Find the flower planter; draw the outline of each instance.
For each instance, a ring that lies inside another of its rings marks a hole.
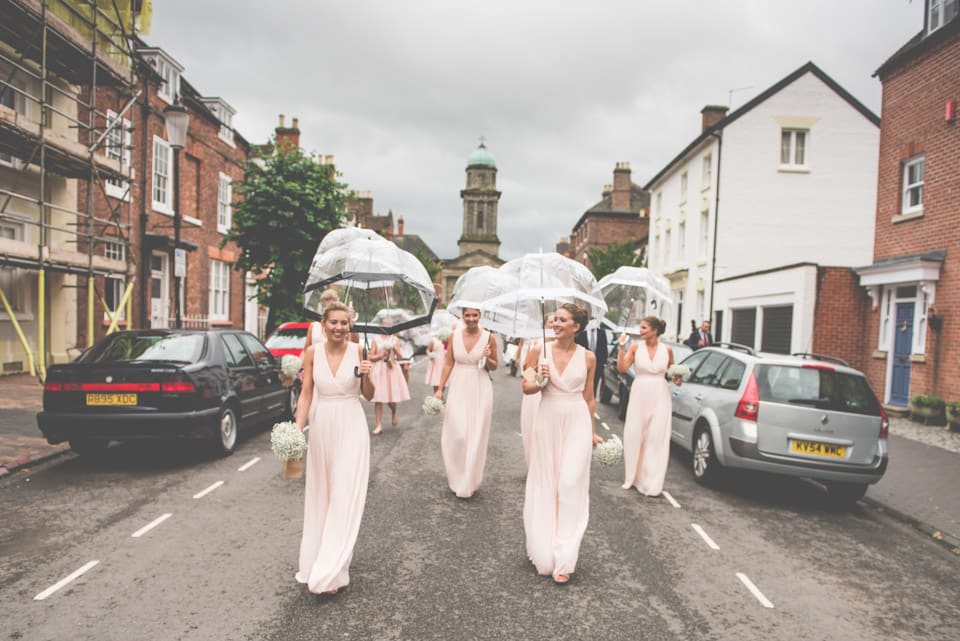
[[[912,404],[910,406],[911,417],[912,421],[921,422],[926,425],[932,422],[936,424],[942,423],[944,416],[944,408],[940,407],[917,406]]]
[[[960,410],[953,410],[948,407],[946,411],[946,416],[947,422],[946,429],[949,431],[960,432]]]

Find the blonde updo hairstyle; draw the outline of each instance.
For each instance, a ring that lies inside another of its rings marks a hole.
[[[348,306],[338,301],[330,302],[323,310],[322,315],[322,322],[325,323],[332,312],[341,311],[346,313],[350,327],[353,327],[353,320],[351,310]]]
[[[583,330],[585,328],[589,318],[587,310],[583,307],[575,303],[566,303],[558,307],[558,312],[561,308],[570,314],[573,321],[575,323],[579,326],[578,332]]]
[[[656,331],[658,336],[662,336],[665,331],[666,327],[666,322],[662,319],[655,316],[647,316],[642,319],[642,323],[643,322],[647,323],[650,327]]]

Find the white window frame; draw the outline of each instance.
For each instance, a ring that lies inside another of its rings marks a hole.
[[[111,110],[107,110],[107,125],[109,132],[104,141],[104,152],[108,158],[119,161],[121,172],[128,173],[131,161],[131,148],[132,142],[131,121],[123,117],[119,128],[113,125],[118,118],[118,114]],[[129,202],[130,196],[129,181],[116,181],[106,180],[105,185],[105,191],[108,196]]]
[[[957,17],[959,4],[958,0],[930,0],[928,11],[928,23],[927,34],[933,33]]]
[[[162,80],[157,92],[158,97],[167,102],[172,104],[180,92],[180,72],[171,64],[161,56],[156,56],[156,69]]]
[[[173,190],[172,182],[173,178],[173,150],[167,141],[157,136],[153,136],[153,152],[151,170],[151,182],[150,186],[153,211],[172,216],[174,212],[172,204]],[[158,178],[163,178],[162,194],[165,200],[157,200],[158,190]],[[162,166],[157,160],[165,156],[164,162],[166,173],[160,174],[157,168]]]
[[[662,191],[658,191],[656,195],[656,214],[658,218],[661,215],[662,211]]]
[[[891,327],[893,316],[893,297],[894,287],[886,286],[883,290],[880,312],[879,334],[877,348],[880,351],[888,351],[892,349],[891,338],[892,334]]]
[[[685,242],[686,230],[685,221],[680,221],[678,224],[678,256],[681,263],[685,261],[685,255],[686,247]]]
[[[923,208],[923,191],[925,175],[925,158],[924,154],[920,154],[909,159],[903,163],[902,186],[901,214],[908,214],[922,212]],[[911,183],[910,170],[918,166],[920,167],[919,179]],[[912,195],[916,195],[918,203],[914,204],[910,203]]]
[[[29,271],[21,268],[0,266],[0,285],[14,314],[18,320],[32,320],[30,305]],[[21,242],[26,242],[26,224],[9,220],[0,220],[0,238]],[[0,321],[10,322],[6,314],[0,314]]]
[[[699,257],[704,258],[708,255],[709,247],[709,210],[702,210],[700,213],[700,223],[699,248]]]
[[[780,142],[780,166],[783,168],[807,168],[809,155],[810,130],[802,128],[782,128]],[[798,140],[803,140],[802,145],[798,145]],[[784,152],[786,152],[786,162],[784,156]]]
[[[660,255],[661,249],[661,236],[658,232],[655,236],[654,250],[652,263],[654,267],[661,267],[662,259]]]
[[[665,269],[669,269],[670,262],[671,258],[670,256],[671,252],[671,230],[669,226],[664,230],[664,256],[663,265]]]
[[[114,303],[119,303],[122,299],[126,286],[126,279],[124,275],[120,274],[111,274],[105,277],[104,286],[104,302],[109,308],[108,299],[108,291],[113,299]],[[126,320],[126,305],[119,307],[118,320],[122,321]],[[104,321],[110,322],[111,318],[108,312],[104,309],[103,316]]]
[[[229,320],[230,308],[230,264],[217,260],[210,260],[210,278],[209,319],[214,320]]]
[[[104,257],[111,260],[125,261],[125,246],[123,242],[111,241],[104,241]]]
[[[217,230],[222,234],[226,234],[232,225],[232,180],[230,176],[219,171],[218,199],[217,212]]]
[[[688,186],[688,173],[685,169],[680,176],[680,204],[687,202]]]
[[[698,289],[696,293],[696,318],[702,322],[704,320],[710,320],[706,317],[705,308],[705,291],[702,289]]]
[[[704,156],[702,162],[702,190],[709,189],[712,183],[712,155],[710,154]]]

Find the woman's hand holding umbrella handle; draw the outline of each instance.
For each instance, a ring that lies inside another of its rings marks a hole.
[[[621,347],[625,345],[628,339],[628,337],[626,333],[622,333],[618,339],[618,343]]]

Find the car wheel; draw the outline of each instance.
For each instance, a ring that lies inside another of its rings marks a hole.
[[[105,453],[109,444],[108,440],[79,437],[77,438],[69,439],[70,449],[80,456],[90,458],[101,456]]]
[[[865,495],[868,485],[861,483],[828,483],[827,486],[829,500],[834,506],[841,507],[850,507]]]
[[[600,402],[606,404],[610,404],[612,397],[612,392],[607,386],[604,380],[601,378],[600,385],[599,394],[599,398]]]
[[[625,420],[629,401],[629,390],[622,385],[621,385],[618,391],[618,416],[620,420]]]
[[[235,411],[231,406],[226,406],[221,409],[218,426],[214,438],[214,445],[218,454],[225,456],[232,454],[236,446],[238,425]]]
[[[700,427],[696,432],[692,452],[692,470],[694,478],[700,484],[707,485],[714,481],[720,472],[720,464],[717,459],[711,433],[707,427]]]

